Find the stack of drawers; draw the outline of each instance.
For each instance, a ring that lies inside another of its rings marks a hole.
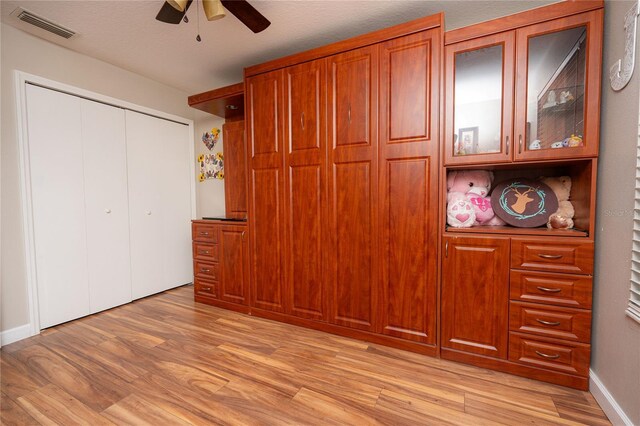
[[[192,227],[194,274],[194,287],[195,295],[207,298],[218,298],[220,276],[219,259],[218,228],[216,225],[193,222]]]
[[[590,355],[593,256],[594,250],[593,241],[560,238],[539,240],[520,238],[511,238],[511,250],[509,335],[509,360],[521,364],[583,377],[588,377]]]

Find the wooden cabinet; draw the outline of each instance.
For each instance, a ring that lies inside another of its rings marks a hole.
[[[244,135],[244,120],[236,121],[226,122],[223,127],[225,173],[224,186],[225,184],[225,209],[227,218],[238,219],[247,219],[247,196],[246,143]]]
[[[444,249],[441,298],[442,308],[442,334],[441,343],[442,347],[506,360],[508,352],[509,288],[509,256],[510,244],[508,238],[494,237],[456,237],[448,236],[443,239]]]
[[[378,228],[377,131],[377,114],[378,46],[371,46],[332,56],[327,59],[328,81],[327,87],[328,101],[328,129],[329,141],[328,156],[329,238],[328,281],[330,285],[328,297],[329,322],[349,327],[370,331],[376,330],[376,308],[379,302],[377,289],[378,265],[377,259],[378,243],[376,232]]]
[[[573,15],[498,33],[449,44],[445,48],[446,78],[446,97],[448,101],[445,134],[444,157],[446,165],[483,164],[539,160],[583,158],[597,156],[599,141],[599,111],[603,14],[601,9]],[[575,135],[581,139],[570,139]]]
[[[378,172],[379,204],[379,254],[381,270],[379,305],[381,328],[384,334],[429,344],[436,344],[436,310],[438,251],[433,249],[437,244],[438,225],[437,220],[438,193],[436,189],[439,171],[439,135],[438,131],[439,109],[439,68],[431,65],[438,63],[441,51],[441,34],[437,28],[382,43],[379,48],[380,75],[379,110],[379,167]]]
[[[247,127],[249,143],[249,199],[251,251],[251,290],[252,306],[262,309],[284,313],[285,281],[284,263],[285,223],[283,141],[282,117],[284,113],[283,90],[283,70],[278,70],[247,78],[245,84],[246,95]]]
[[[243,223],[220,221],[201,220],[192,222],[194,281],[194,295],[196,301],[246,312],[248,311],[250,289],[247,226]]]

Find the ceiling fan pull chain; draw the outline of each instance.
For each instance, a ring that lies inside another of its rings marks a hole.
[[[199,14],[198,0],[196,0],[196,4],[197,22],[197,34],[196,38],[197,42],[201,42],[201,37],[199,33],[199,21],[200,23]]]

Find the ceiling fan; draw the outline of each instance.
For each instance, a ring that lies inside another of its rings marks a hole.
[[[270,25],[270,21],[264,17],[261,13],[245,0],[202,0],[202,5],[208,20],[211,21],[225,17],[225,8],[230,12],[246,26],[255,33],[259,33],[265,29]],[[185,15],[193,0],[166,0],[156,17],[156,19],[162,22],[174,24],[179,24],[185,17]]]

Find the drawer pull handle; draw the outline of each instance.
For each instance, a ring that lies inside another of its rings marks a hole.
[[[549,359],[556,359],[560,357],[560,355],[559,354],[551,355],[546,354],[538,351],[536,349],[535,353],[541,357]]]
[[[210,272],[210,269],[201,268],[201,272],[205,272],[206,273]]]
[[[211,291],[211,287],[203,287],[202,289],[205,291],[209,292]]]
[[[207,236],[205,235],[209,235],[209,232],[200,232],[200,235]]]
[[[209,251],[200,251],[200,254],[209,254]]]
[[[556,255],[542,254],[538,254],[538,256],[544,259],[560,259],[564,256],[562,255]]]
[[[544,325],[553,326],[557,326],[561,324],[560,322],[555,322],[547,321],[539,319],[536,319],[536,321]]]
[[[552,293],[556,293],[561,292],[561,289],[557,288],[549,288],[545,287],[537,286],[537,289],[544,292]]]

